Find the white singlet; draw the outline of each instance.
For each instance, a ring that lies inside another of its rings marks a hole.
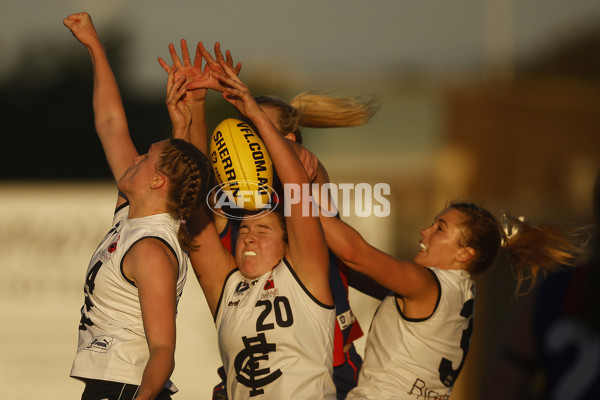
[[[76,378],[87,378],[139,385],[149,357],[149,350],[143,326],[138,290],[131,281],[127,280],[122,271],[122,261],[131,246],[141,239],[149,237],[156,238],[164,242],[171,250],[178,260],[179,268],[176,291],[178,302],[187,276],[188,256],[181,248],[177,239],[178,222],[174,220],[167,214],[159,214],[140,218],[128,219],[129,205],[115,211],[112,228],[105,237],[93,255],[87,270],[84,288],[85,298],[79,330],[78,350],[72,368],[70,376]],[[173,391],[177,390],[170,381],[165,386]]]
[[[412,319],[404,317],[393,294],[385,298],[376,312],[367,339],[364,362],[359,375],[358,386],[349,393],[347,399],[406,399],[419,400],[448,399],[455,380],[462,367],[469,347],[473,324],[475,285],[468,272],[461,270],[442,270],[435,268],[429,268],[438,282],[439,291],[438,302],[431,317],[421,319]]]
[[[336,391],[332,380],[333,344],[335,317],[335,308],[318,302],[301,283],[284,258],[274,269],[253,280],[247,279],[236,269],[227,277],[218,307],[215,320],[219,341],[221,356],[227,376],[227,390],[229,398],[235,400],[252,398],[269,399],[335,399]]]

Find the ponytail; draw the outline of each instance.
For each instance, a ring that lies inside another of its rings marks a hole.
[[[297,143],[302,143],[300,127],[324,128],[349,127],[363,125],[370,121],[378,110],[379,104],[375,97],[364,99],[357,97],[332,97],[319,94],[305,92],[297,95],[288,103],[276,97],[270,96],[262,96],[256,97],[257,103],[264,107],[272,107],[278,111],[277,121],[273,121],[279,128],[281,134],[295,133]]]
[[[531,291],[540,272],[549,272],[556,271],[563,267],[573,266],[578,257],[584,253],[589,237],[587,230],[581,227],[569,227],[560,225],[542,224],[534,226],[521,217],[517,218],[509,215],[503,215],[502,226],[491,213],[483,208],[471,203],[450,203],[449,208],[457,209],[463,213],[461,246],[470,247],[474,250],[475,254],[467,269],[471,273],[475,274],[483,272],[492,265],[501,247],[506,248],[509,254],[511,264],[517,278],[516,294],[525,294]],[[525,291],[521,292],[523,284],[529,281],[530,285]]]
[[[290,101],[290,105],[298,110],[300,126],[319,128],[329,128],[358,126],[366,124],[374,115],[380,106],[374,97],[365,100],[358,97],[337,98],[313,93],[304,92],[297,95]]]
[[[575,262],[584,252],[589,238],[585,229],[578,227],[570,227],[562,225],[554,225],[543,223],[535,226],[521,218],[505,215],[505,227],[511,224],[510,232],[506,229],[503,233],[504,238],[503,245],[509,253],[511,264],[517,279],[516,294],[528,294],[533,288],[540,272],[546,273],[559,271],[561,268],[574,266]],[[521,293],[521,289],[526,282],[529,282],[529,287]]]

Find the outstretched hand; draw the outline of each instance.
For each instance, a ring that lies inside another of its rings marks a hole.
[[[182,99],[185,95],[187,91],[184,85],[186,82],[186,76],[182,75],[175,79],[175,69],[174,67],[169,70],[167,85],[167,94],[166,103],[173,130],[173,137],[189,141],[190,127],[192,119],[192,113],[183,101]]]
[[[208,89],[220,91],[223,89],[217,81],[210,72],[224,72],[217,61],[223,60],[229,65],[233,67],[233,60],[229,51],[226,51],[225,59],[220,50],[220,46],[218,42],[215,45],[215,53],[216,61],[212,56],[203,46],[199,41],[193,61],[193,63],[190,56],[186,40],[181,38],[181,60],[173,44],[169,44],[169,50],[173,63],[172,67],[163,59],[160,56],[157,61],[168,74],[173,67],[175,70],[175,81],[181,76],[185,75],[189,81],[186,88],[189,89],[183,99],[184,103],[191,104],[204,100]],[[241,69],[241,63],[238,63],[234,69],[238,74]],[[202,65],[202,61],[203,57],[206,63],[203,69]]]
[[[187,90],[203,87],[209,88],[218,91],[222,91],[223,88],[215,77],[215,74],[225,74],[225,72],[221,66],[221,61],[227,65],[238,75],[241,70],[242,65],[239,61],[234,68],[233,65],[233,60],[230,51],[226,49],[226,54],[224,58],[220,48],[220,43],[216,42],[214,46],[215,58],[205,49],[202,42],[200,41],[197,46],[196,51],[196,57],[201,56],[206,62],[205,73],[208,67],[209,78],[205,81],[193,81],[187,85]]]
[[[94,43],[99,43],[100,41],[91,19],[91,17],[85,12],[70,14],[68,17],[63,20],[63,23],[81,43],[87,47]]]
[[[223,60],[219,60],[219,65],[225,73],[212,73],[221,85],[221,90],[223,98],[230,103],[244,116],[251,120],[252,120],[259,115],[264,113],[250,92],[248,88],[239,78],[235,70]]]
[[[182,100],[183,102],[190,105],[204,100],[206,96],[208,87],[206,83],[210,80],[210,72],[207,65],[202,71],[202,57],[197,49],[196,53],[192,64],[187,44],[186,39],[181,39],[180,43],[181,47],[182,61],[178,55],[175,47],[171,42],[169,45],[169,50],[173,63],[172,67],[159,56],[158,61],[159,63],[167,73],[174,72],[174,80],[179,80],[182,76],[191,82],[194,81],[200,83],[195,90],[188,90]]]

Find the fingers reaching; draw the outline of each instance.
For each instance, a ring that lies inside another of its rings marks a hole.
[[[233,65],[233,59],[229,50],[226,50],[225,57],[223,56],[219,42],[215,42],[214,48],[215,58],[204,47],[202,42],[199,42],[197,48],[197,49],[210,67],[212,72],[223,72],[221,65],[220,66],[221,62],[224,62],[231,67],[237,75],[241,70],[242,64],[238,62],[234,68]]]
[[[177,138],[181,138],[185,140],[189,140],[189,130],[192,118],[192,114],[188,107],[184,104],[183,99],[187,91],[184,85],[190,80],[184,75],[176,76],[176,69],[173,65],[170,70],[167,82],[167,95],[166,102],[167,108],[173,129],[173,137]]]
[[[170,65],[165,62],[161,57],[158,57],[158,61],[162,68],[168,73],[170,73],[171,69]]]
[[[167,84],[167,105],[175,105],[185,94],[187,90],[184,85],[186,82],[186,76],[183,75],[175,79],[175,68],[170,68]]]
[[[181,39],[180,43],[181,49],[181,59],[172,43],[169,43],[169,50],[172,60],[172,64],[167,63],[161,56],[157,60],[165,72],[170,73],[173,69],[175,74],[173,79],[176,80],[182,75],[186,76],[186,84],[187,92],[182,99],[186,102],[191,102],[201,100],[205,98],[207,89],[211,89],[223,92],[227,83],[223,80],[219,81],[217,76],[221,76],[225,78],[237,77],[241,69],[241,63],[234,64],[231,53],[228,49],[223,56],[221,49],[220,43],[216,42],[214,46],[215,56],[208,52],[201,41],[197,44],[193,62],[190,57],[188,45],[185,39]],[[203,59],[206,63],[203,69]],[[226,70],[224,66],[228,66]]]
[[[202,55],[198,46],[196,46],[196,50],[194,60],[194,65],[193,63],[194,68],[202,69]],[[208,67],[208,64],[205,65]]]
[[[185,39],[181,39],[180,43],[182,55],[183,63],[184,66],[192,66],[189,53],[187,43]]]
[[[197,47],[197,53],[198,51],[210,67],[217,65],[219,64],[216,61],[212,56],[205,48],[203,45],[202,41],[199,41]]]
[[[220,64],[223,60],[224,62],[224,58],[220,49],[220,42],[215,42],[214,46],[214,50],[216,61]]]
[[[174,45],[171,42],[169,45],[169,50],[173,63],[173,64],[176,69],[180,69],[184,66],[179,58]]]

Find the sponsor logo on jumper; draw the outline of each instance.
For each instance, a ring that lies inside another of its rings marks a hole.
[[[113,341],[113,337],[103,336],[98,336],[93,339],[91,343],[86,346],[86,350],[102,353],[107,353]]]
[[[433,390],[429,389],[424,381],[418,378],[416,378],[411,389],[406,393],[416,400],[447,400],[450,398],[448,394],[440,394]]]
[[[355,323],[355,317],[351,309],[350,309],[345,312],[338,315],[337,316],[338,325],[342,331],[349,327],[354,321]]]
[[[264,286],[264,290],[268,290],[276,288],[275,287],[274,282],[272,278],[269,278],[266,282]]]

